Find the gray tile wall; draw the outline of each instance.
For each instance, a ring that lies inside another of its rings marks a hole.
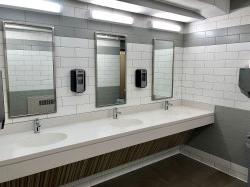
[[[216,106],[215,113],[215,124],[205,128],[203,128],[196,132],[193,137],[189,143],[189,145],[193,147],[225,159],[232,162],[243,166],[248,167],[248,163],[247,160],[249,159],[250,155],[247,154],[247,149],[245,145],[245,139],[247,134],[250,130],[250,111],[231,108],[219,106]]]
[[[225,28],[218,29],[192,33],[186,34],[184,34],[184,45],[185,47],[202,46],[214,45],[227,44],[235,43],[250,42],[250,26],[249,24],[247,25],[243,25]]]
[[[35,24],[50,25],[55,27],[55,35],[58,36],[70,37],[79,38],[94,39],[94,32],[98,31],[111,33],[123,35],[127,35],[127,42],[132,43],[138,43],[151,44],[153,38],[172,40],[174,41],[176,46],[180,47],[183,46],[183,35],[179,33],[168,32],[142,28],[129,26],[125,25],[120,25],[109,23],[95,21],[72,17],[63,16],[38,13],[31,12],[4,8],[0,8],[0,20],[11,20],[28,23]],[[0,30],[2,30],[2,26],[1,24]]]

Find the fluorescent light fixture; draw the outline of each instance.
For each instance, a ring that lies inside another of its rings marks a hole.
[[[91,15],[93,19],[95,19],[105,21],[118,23],[127,24],[133,24],[134,20],[132,17],[117,13],[110,12],[106,11],[96,10],[92,10]]]
[[[44,0],[0,0],[0,6],[14,7],[18,7],[26,9],[30,9],[42,11],[48,12],[59,13],[61,12],[61,8],[60,4],[57,3]]]
[[[191,17],[181,15],[173,13],[167,12],[158,12],[160,13],[156,13],[152,16],[156,17],[166,19],[177,21],[184,22],[190,22],[195,21],[195,19]]]
[[[107,7],[121,10],[137,13],[141,13],[143,10],[144,9],[140,6],[133,4],[125,2],[114,0],[91,0],[91,3],[98,5]]]
[[[152,20],[151,25],[152,23],[152,28],[163,30],[173,31],[175,32],[179,32],[183,29],[182,28],[180,25],[173,23],[164,21]]]

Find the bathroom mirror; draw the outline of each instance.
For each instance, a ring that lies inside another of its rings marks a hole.
[[[126,104],[126,37],[122,36],[100,33],[95,33],[96,51],[96,107],[101,107],[108,106]]]
[[[152,100],[158,100],[162,99],[171,98],[173,97],[173,78],[174,48],[174,44],[172,41],[168,41],[155,39],[153,41],[153,70],[152,74],[153,76],[152,93]]]
[[[10,118],[33,115],[53,113],[56,112],[56,98],[54,66],[53,47],[53,37],[54,29],[51,27],[38,26],[14,23],[12,22],[3,22],[4,34],[5,59],[6,65],[6,81],[8,96],[8,110]]]

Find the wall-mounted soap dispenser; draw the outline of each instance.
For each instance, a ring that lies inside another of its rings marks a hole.
[[[141,88],[145,88],[147,85],[147,70],[145,69],[137,69],[135,72],[135,83],[136,87]]]
[[[86,89],[86,75],[84,70],[82,69],[74,69],[72,70],[71,71],[71,91],[78,93],[83,93]]]
[[[3,129],[4,128],[5,120],[5,114],[4,103],[4,99],[3,86],[2,73],[0,70],[0,129]]]
[[[239,85],[241,92],[245,95],[250,98],[250,68],[240,68],[239,75]]]

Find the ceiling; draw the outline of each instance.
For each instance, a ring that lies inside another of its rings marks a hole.
[[[171,4],[175,6],[182,7],[186,9],[195,10],[193,11],[199,12],[199,10],[204,8],[206,5],[207,4],[198,0],[153,0],[156,1],[162,2],[164,3]],[[195,5],[194,3],[195,1]]]
[[[218,16],[223,15],[230,12],[230,0],[153,0],[156,1],[164,3],[169,4],[187,9],[194,11],[205,17],[205,18]]]
[[[116,9],[124,10],[125,7],[126,9],[126,4],[135,5],[140,7],[142,11],[137,13],[148,15],[165,19],[169,19],[169,15],[163,15],[166,14],[172,14],[170,20],[185,22],[191,22],[211,17],[223,15],[229,13],[230,9],[230,0],[78,0],[85,2],[102,6],[113,8],[112,5],[115,4],[114,1],[119,2],[126,3],[115,8]],[[134,12],[130,9],[124,11]],[[156,14],[161,14],[161,16],[156,16]],[[178,15],[181,18],[178,21]],[[189,18],[186,21],[185,18]]]

